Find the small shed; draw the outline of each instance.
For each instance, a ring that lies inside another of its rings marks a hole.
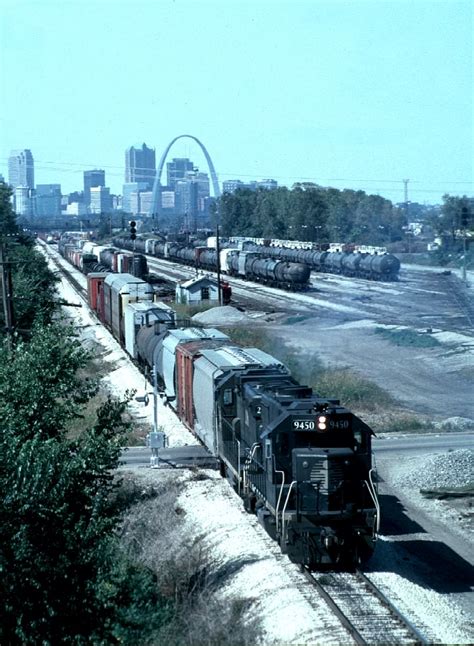
[[[211,302],[218,302],[219,298],[218,289],[218,284],[216,279],[209,275],[201,275],[176,284],[176,302],[184,304],[197,304]]]

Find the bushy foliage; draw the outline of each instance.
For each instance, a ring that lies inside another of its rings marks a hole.
[[[6,644],[115,643],[136,643],[137,632],[144,621],[166,614],[166,601],[162,604],[153,573],[137,563],[129,562],[117,547],[115,535],[121,512],[111,495],[116,488],[112,475],[118,464],[128,428],[122,418],[128,401],[117,401],[107,398],[97,409],[94,422],[72,440],[68,433],[68,425],[80,416],[82,407],[96,390],[96,385],[80,381],[76,372],[88,360],[70,331],[59,324],[43,327],[37,324],[29,343],[21,342],[12,350],[3,346],[0,367],[0,465],[0,486],[3,496],[0,505],[0,642]]]
[[[409,329],[401,329],[397,330],[382,328],[376,328],[375,332],[384,338],[398,346],[413,347],[422,347],[426,348],[439,346],[440,342],[434,337],[427,333],[422,333]]]
[[[25,337],[30,331],[36,318],[46,322],[50,321],[56,306],[55,285],[57,279],[49,268],[44,257],[34,249],[34,240],[19,228],[10,201],[11,189],[0,181],[0,241],[3,251],[3,260],[11,263],[13,313],[14,317],[14,326],[17,335]],[[3,332],[4,320],[3,307],[0,311],[0,327]]]
[[[58,324],[44,325],[36,324],[30,342],[20,341],[11,352],[7,346],[0,347],[0,417],[3,429],[23,440],[32,439],[38,435],[43,439],[62,436],[70,420],[80,415],[81,407],[97,390],[96,384],[79,379],[77,371],[87,363],[87,356],[82,349],[78,340],[74,338],[72,330]]]
[[[323,243],[328,242],[355,242],[359,244],[384,244],[403,239],[404,234],[403,227],[406,223],[405,213],[392,206],[390,201],[377,195],[368,195],[363,191],[328,189],[312,184],[296,184],[291,191],[284,186],[274,190],[261,189],[254,191],[247,189],[239,189],[234,193],[225,193],[219,200],[219,211],[223,235],[245,235],[256,237],[299,240]]]

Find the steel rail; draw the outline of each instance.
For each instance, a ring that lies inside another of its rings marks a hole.
[[[398,621],[410,631],[415,639],[416,644],[426,645],[430,643],[421,633],[398,609],[385,595],[361,570],[357,569],[355,573],[358,578],[368,587],[370,591],[374,593],[381,602],[398,620]]]
[[[424,646],[430,643],[421,633],[396,607],[372,581],[363,573],[357,569],[354,574],[360,583],[362,583],[368,592],[372,595],[387,609],[389,613],[395,620],[398,626],[406,630],[413,639],[413,643]],[[364,637],[351,619],[342,609],[331,595],[326,589],[323,584],[318,581],[310,571],[303,567],[301,569],[304,575],[311,584],[325,601],[352,637],[356,643],[362,645],[373,644],[373,640],[369,638]],[[367,615],[366,620],[370,622],[370,615]],[[386,643],[382,639],[380,643]]]
[[[315,587],[322,598],[323,598],[342,624],[354,639],[357,644],[366,645],[367,642],[347,616],[338,605],[320,582],[316,580],[309,570],[307,570],[304,566],[300,569],[304,575],[314,588]]]

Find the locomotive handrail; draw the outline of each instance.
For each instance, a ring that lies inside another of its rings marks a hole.
[[[246,459],[244,466],[243,473],[243,491],[247,493],[247,479],[246,475],[251,462],[253,458],[254,454],[256,450],[260,445],[259,443],[255,443],[251,446],[249,454]]]
[[[374,470],[373,468],[369,470],[368,478],[369,476],[369,481],[364,481],[366,485],[374,503],[376,510],[376,533],[380,532],[379,531],[380,525],[380,506],[372,479],[372,473]],[[369,484],[370,481],[370,485]]]
[[[286,510],[289,500],[291,492],[293,487],[298,482],[295,480],[291,482],[282,512],[282,531],[281,535],[283,539],[285,533],[285,514]]]
[[[238,493],[240,496],[241,490],[241,479],[242,481],[241,472],[241,445],[240,441],[236,439],[237,449],[237,457],[238,479]]]
[[[276,526],[276,530],[278,533],[279,525],[279,508],[281,500],[283,489],[285,485],[285,474],[283,470],[279,470],[275,469],[275,473],[279,473],[282,474],[282,480],[278,498],[275,513]]]

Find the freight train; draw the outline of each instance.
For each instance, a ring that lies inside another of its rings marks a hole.
[[[364,422],[334,399],[322,398],[310,388],[299,384],[280,361],[256,348],[241,348],[218,329],[177,328],[174,313],[169,307],[153,302],[152,288],[143,281],[128,274],[90,273],[88,277],[89,303],[101,320],[134,359],[158,373],[165,400],[187,426],[219,461],[222,474],[226,476],[242,498],[247,511],[255,513],[263,526],[293,561],[313,569],[328,567],[352,568],[371,556],[376,542],[380,517],[371,448],[372,431]]]
[[[220,269],[222,273],[279,288],[291,291],[301,291],[309,288],[310,269],[307,265],[287,260],[278,260],[266,257],[261,251],[252,252],[235,249],[224,249],[219,253]],[[114,238],[114,245],[120,248],[129,249],[134,249],[138,252],[213,271],[217,270],[218,263],[217,250],[204,246],[194,246],[154,239],[136,239],[133,243],[128,237]]]
[[[142,278],[148,274],[148,269],[146,257],[142,254],[125,253],[111,246],[107,246],[99,245],[83,239],[79,239],[73,235],[64,234],[58,242],[58,249],[60,254],[79,270],[86,275],[92,272],[103,272],[105,271],[130,273],[136,277]]]
[[[352,277],[357,277],[371,280],[394,281],[398,280],[400,267],[400,260],[395,256],[387,252],[385,248],[337,244],[325,245],[314,245],[310,243],[300,243],[285,241],[239,238],[230,238],[226,245],[232,247],[236,246],[248,252],[258,252],[265,256],[284,261],[306,264],[312,271],[332,273]]]

